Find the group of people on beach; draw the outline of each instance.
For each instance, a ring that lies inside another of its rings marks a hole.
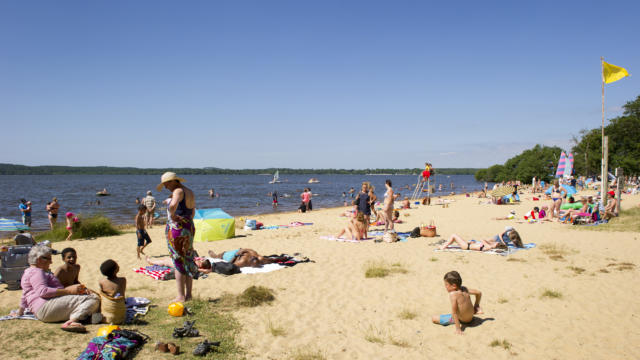
[[[382,198],[384,198],[381,211],[377,211],[376,206],[378,199],[375,193],[375,188],[371,183],[366,181],[361,184],[361,191],[357,194],[352,202],[353,210],[350,212],[351,216],[346,226],[335,237],[340,238],[344,236],[352,240],[363,240],[368,238],[368,231],[371,221],[372,214],[376,217],[377,221],[380,225],[384,225],[384,232],[394,231],[394,219],[397,221],[397,217],[394,218],[394,202],[397,197],[393,189],[391,179],[386,179],[385,184],[386,190]]]

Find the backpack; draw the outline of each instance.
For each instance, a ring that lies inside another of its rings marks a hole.
[[[416,238],[421,237],[420,230],[420,228],[418,227],[416,227],[411,231],[410,236],[412,238]]]

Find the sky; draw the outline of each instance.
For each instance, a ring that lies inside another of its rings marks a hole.
[[[607,62],[627,68],[632,76],[605,86],[605,116],[610,118],[621,115],[621,106],[640,95],[640,56],[640,27],[637,22],[640,1],[539,1],[469,1],[441,2],[413,1],[107,1],[0,1],[0,118],[3,136],[0,142],[0,163],[31,165],[258,168],[417,168],[429,161],[436,167],[485,167],[502,162],[537,144],[569,148],[580,130],[601,127],[601,55]]]

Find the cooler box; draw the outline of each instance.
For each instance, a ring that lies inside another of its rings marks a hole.
[[[29,267],[28,260],[28,254],[31,249],[32,245],[18,245],[9,247],[8,251],[4,252],[0,252],[0,271],[1,281],[8,285],[7,290],[16,290],[20,289],[20,283],[21,277],[25,269]]]

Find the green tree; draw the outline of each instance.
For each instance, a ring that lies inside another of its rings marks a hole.
[[[635,100],[627,102],[623,107],[623,115],[610,120],[604,130],[609,139],[609,168],[622,167],[626,174],[640,174],[640,95]],[[589,130],[582,130],[580,140],[574,139],[575,145],[572,150],[574,154],[574,166],[577,173],[590,175],[599,174],[601,163],[601,128]]]

